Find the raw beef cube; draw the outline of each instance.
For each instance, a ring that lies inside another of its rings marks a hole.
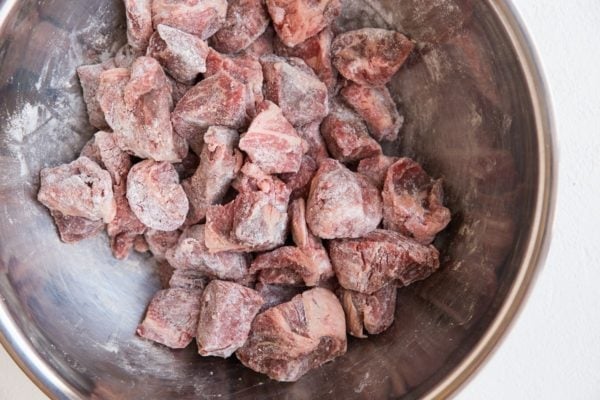
[[[321,120],[302,126],[296,128],[297,132],[301,138],[305,140],[308,145],[307,155],[311,157],[316,161],[318,165],[324,160],[330,158],[325,142],[321,134],[320,129]]]
[[[183,159],[181,163],[177,163],[173,165],[177,172],[181,181],[189,178],[194,175],[198,168],[199,167],[200,159],[193,151],[189,151],[187,156]]]
[[[322,31],[318,34],[310,38],[294,47],[288,47],[276,38],[274,42],[275,52],[278,55],[288,57],[297,57],[302,59],[308,66],[312,68],[321,81],[332,91],[337,81],[336,73],[331,62],[331,45],[333,38],[333,34],[331,30],[327,28]]]
[[[293,127],[284,116],[281,109],[271,102],[265,101],[259,108],[259,113],[252,122],[247,131],[240,139],[239,148],[247,154],[252,162],[266,173],[271,174],[294,172],[299,170],[304,152],[303,142]]]
[[[286,184],[291,191],[291,199],[302,198],[306,197],[310,188],[310,184],[318,168],[316,161],[311,157],[307,155],[303,155],[300,168],[296,173],[281,174],[281,178]]]
[[[382,194],[384,203],[383,212],[384,228],[397,231],[413,238],[419,242],[425,244],[431,243],[437,234],[447,226],[451,218],[450,210],[443,205],[443,189],[441,180],[432,180],[419,164],[408,158],[402,158],[389,168],[386,177]]]
[[[308,229],[306,221],[306,207],[304,199],[300,198],[295,200],[290,204],[289,211],[291,222],[291,231],[293,240],[296,245],[310,260],[318,272],[319,276],[319,285],[323,284],[335,275],[326,250],[322,243],[321,239],[314,236]]]
[[[166,257],[169,263],[176,269],[197,271],[201,274],[210,278],[226,280],[236,280],[243,279],[248,272],[248,259],[244,254],[228,252],[222,252],[214,254],[209,253],[208,249],[205,244],[205,225],[196,225],[187,228],[181,236],[177,245],[166,251]]]
[[[153,32],[152,17],[152,0],[124,0],[125,5],[127,28],[127,34],[128,44],[133,48],[141,52],[145,52],[146,49],[151,36]]]
[[[236,53],[245,49],[264,33],[269,24],[269,17],[265,6],[263,0],[229,0],[228,4],[226,20],[224,25],[211,39],[211,45],[220,52],[227,53]]]
[[[207,210],[206,221],[206,245],[211,252],[230,251],[262,251],[271,250],[283,244],[286,237],[288,220],[287,209],[290,192],[284,183],[274,178],[268,182],[266,181],[254,192],[249,181],[245,190],[238,194],[235,200],[224,206],[212,206]]]
[[[381,154],[382,150],[378,142],[369,135],[369,131],[361,118],[354,112],[342,104],[335,101],[331,108],[331,113],[326,117],[321,125],[321,132],[331,155],[340,161],[346,163],[356,162],[364,158],[372,157]]]
[[[175,246],[178,242],[181,232],[177,230],[171,231],[162,231],[153,229],[149,229],[145,232],[144,236],[149,247],[149,249],[152,253],[155,259],[160,261],[165,260],[166,251]]]
[[[207,285],[203,292],[200,310],[200,315],[196,338],[200,355],[207,356],[215,356],[227,358],[245,343],[253,320],[263,304],[263,298],[254,290],[232,282],[214,280]]]
[[[80,217],[67,216],[56,210],[51,210],[51,214],[53,218],[61,239],[64,243],[74,243],[95,236],[103,230],[104,226],[104,222],[101,220],[94,221]]]
[[[187,145],[184,140],[173,132],[170,120],[170,111],[172,106],[171,89],[166,76],[157,61],[149,57],[140,57],[132,64],[131,75],[127,69],[118,68],[109,70],[102,73],[98,92],[98,99],[106,117],[107,122],[113,130],[119,147],[141,158],[151,158],[158,161],[178,162],[187,154]]]
[[[257,256],[251,265],[250,274],[258,274],[258,281],[267,284],[306,286],[315,286],[319,281],[320,276],[317,267],[299,248],[291,246],[284,246],[270,252]]]
[[[107,226],[107,231],[114,256],[118,259],[123,259],[127,257],[137,237],[145,232],[146,228],[132,212],[126,198],[126,179],[132,164],[131,157],[119,148],[114,134],[99,130],[83,149],[81,153],[96,162],[110,173],[113,181],[113,192],[116,203],[116,216]]]
[[[361,160],[358,165],[357,172],[366,176],[381,190],[384,184],[388,169],[396,162],[400,159],[399,158],[386,156],[381,154],[370,158],[366,158]]]
[[[396,285],[392,283],[377,291],[370,295],[344,289],[340,289],[339,294],[340,300],[345,312],[347,329],[350,335],[360,338],[366,338],[364,331],[373,335],[381,333],[389,328],[393,322],[396,305],[397,291]]]
[[[332,55],[333,63],[342,76],[361,85],[380,86],[386,85],[407,59],[414,46],[413,42],[399,32],[375,28],[363,28],[338,35],[332,42]]]
[[[114,186],[124,185],[126,180],[127,175],[132,165],[130,156],[119,148],[114,134],[103,131],[98,131],[94,136],[84,147],[81,152],[81,156],[85,156],[92,160],[110,173]]]
[[[144,321],[137,327],[137,334],[142,337],[155,341],[171,348],[178,349],[187,347],[191,342],[195,335],[199,317],[201,298],[201,291],[175,288],[173,289],[168,289],[157,292],[149,304]]]
[[[245,85],[224,71],[220,72],[201,81],[186,93],[178,103],[172,115],[173,126],[178,134],[189,140],[193,140],[197,137],[201,137],[204,132],[211,126],[218,125],[237,129],[242,127],[246,121],[246,109],[248,92]]]
[[[227,0],[153,0],[152,5],[153,24],[155,28],[160,24],[169,26],[197,36],[204,40],[207,39],[219,30],[223,25],[225,21],[227,9]]]
[[[277,305],[291,301],[293,297],[301,293],[304,289],[300,287],[287,285],[274,285],[257,282],[255,290],[259,293],[265,302],[259,311],[262,312]]]
[[[263,34],[260,36],[251,44],[245,49],[243,53],[254,57],[258,59],[264,55],[267,55],[273,53],[273,43],[275,35],[273,28],[269,25]]]
[[[237,358],[247,367],[267,375],[272,379],[280,381],[295,382],[310,370],[332,360],[346,352],[347,342],[344,312],[338,300],[332,292],[322,288],[315,288],[296,296],[289,302],[278,305],[258,315],[253,321],[248,340],[236,353]]]
[[[134,214],[149,228],[166,231],[174,231],[184,223],[189,207],[188,200],[184,191],[179,182],[178,175],[171,163],[163,162],[157,162],[150,160],[145,160],[133,166],[130,170],[127,181],[127,199]]]
[[[187,219],[188,224],[195,224],[205,218],[207,207],[218,203],[223,199],[229,188],[231,183],[241,168],[243,160],[243,156],[236,148],[239,138],[237,131],[222,127],[213,126],[209,128],[204,137],[204,144],[200,158],[200,165],[192,177],[182,183],[190,203],[190,209]]]
[[[44,168],[40,173],[41,183],[37,197],[40,202],[52,211],[57,211],[65,216],[80,217],[95,221],[102,220],[106,223],[112,221],[116,213],[116,206],[112,186],[111,175],[87,157],[81,157],[71,163],[52,168]]]
[[[164,25],[158,25],[155,32],[151,37],[147,52],[147,55],[156,59],[171,76],[176,80],[183,83],[189,84],[194,82],[199,74],[206,71],[206,59],[209,49],[208,45],[202,40],[195,36],[171,27]]]
[[[368,179],[359,174],[354,173],[337,161],[329,159],[322,162],[312,182],[307,203],[306,219],[311,232],[322,239],[349,238],[355,238],[360,237],[376,229],[382,218],[382,201],[378,190]]]
[[[423,245],[394,231],[376,230],[359,239],[348,239],[332,241],[329,246],[329,253],[334,270],[341,286],[349,290],[370,294],[395,281],[401,286],[407,286],[412,283],[426,278],[439,268],[439,253],[433,245]]]
[[[255,251],[264,251],[273,249],[283,244],[286,238],[288,218],[287,215],[287,200],[282,204],[275,199],[272,193],[257,192],[252,192],[240,193],[234,202],[235,203],[236,211],[234,215],[232,232],[235,239],[240,243],[244,244]]]
[[[281,40],[286,46],[293,47],[303,42],[307,39],[315,35],[331,24],[336,17],[340,14],[342,5],[340,0],[266,0],[267,7],[273,23],[276,32]]]
[[[394,141],[398,138],[398,134],[404,122],[404,118],[400,115],[388,89],[384,86],[380,87],[368,87],[351,83],[339,92],[342,97],[365,121],[373,137],[378,140]]]
[[[278,104],[287,120],[294,126],[299,126],[323,119],[329,113],[328,102],[328,91],[325,85],[305,62],[298,58],[285,58],[267,54],[259,59],[262,65],[265,82],[265,98]]]
[[[115,258],[120,259],[125,259],[128,255],[134,244],[137,237],[145,232],[147,228],[138,218],[133,212],[129,205],[126,195],[126,188],[125,181],[120,185],[114,185],[114,192],[116,203],[116,216],[107,226],[107,233],[109,237],[112,251]]]
[[[168,282],[168,287],[172,288],[195,289],[204,289],[210,280],[207,276],[197,269],[179,268],[173,270],[172,274]]]
[[[109,127],[105,119],[104,113],[97,98],[97,93],[100,82],[100,77],[103,72],[108,69],[114,68],[114,59],[100,64],[79,66],[77,72],[83,92],[83,98],[86,105],[90,124],[91,125],[99,129],[104,129]]]
[[[212,76],[216,74],[220,71],[228,72],[231,76],[245,85],[247,90],[247,114],[250,116],[255,116],[258,105],[263,102],[263,94],[262,90],[263,84],[263,73],[261,64],[255,57],[248,55],[229,56],[221,54],[216,51],[211,49],[206,60],[207,64],[207,70],[204,77]]]

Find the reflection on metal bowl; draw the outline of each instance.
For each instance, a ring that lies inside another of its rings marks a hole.
[[[449,395],[468,379],[496,345],[523,302],[542,257],[551,215],[553,179],[551,124],[549,105],[531,47],[510,6],[503,0],[348,0],[339,24],[345,28],[376,26],[398,29],[417,41],[417,50],[394,79],[390,87],[407,120],[400,139],[385,150],[389,153],[416,158],[434,176],[443,178],[453,222],[436,242],[442,252],[443,266],[432,278],[399,291],[396,321],[389,331],[366,340],[350,340],[348,354],[310,373],[295,384],[279,384],[242,367],[236,360],[200,359],[193,348],[175,352],[136,337],[135,330],[151,297],[160,284],[158,272],[146,257],[137,255],[122,263],[113,259],[103,236],[73,245],[61,244],[48,212],[35,201],[40,168],[72,160],[93,132],[86,118],[74,67],[105,58],[124,41],[124,13],[120,0],[0,0],[0,127],[0,314],[0,338],[14,358],[36,383],[52,398],[218,398],[370,399]]]

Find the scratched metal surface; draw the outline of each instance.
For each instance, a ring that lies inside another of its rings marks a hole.
[[[444,177],[453,223],[437,242],[443,252],[444,268],[428,281],[400,291],[396,321],[388,332],[368,340],[350,340],[348,354],[312,372],[295,384],[276,383],[243,367],[234,359],[199,358],[192,347],[175,352],[136,337],[134,332],[159,281],[151,260],[139,255],[121,263],[112,258],[104,236],[73,245],[61,244],[48,212],[35,201],[39,169],[72,160],[94,131],[87,123],[74,67],[108,57],[123,40],[123,11],[119,1],[22,0],[1,2],[4,20],[0,36],[0,282],[3,334],[51,397],[125,399],[203,398],[346,399],[416,398],[431,389],[473,348],[502,304],[519,266],[530,234],[537,184],[538,147],[529,94],[509,39],[485,1],[458,0],[423,2],[419,0],[348,1],[339,23],[348,29],[363,26],[391,27],[402,31],[418,41],[418,50],[390,86],[408,121],[400,140],[385,150],[391,154],[412,155],[434,175]]]

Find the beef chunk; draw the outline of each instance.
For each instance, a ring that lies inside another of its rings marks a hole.
[[[331,113],[324,119],[321,128],[321,132],[331,155],[340,161],[346,163],[355,162],[365,158],[372,157],[381,154],[382,150],[378,142],[371,137],[366,126],[360,117],[354,112],[342,104],[334,101],[331,109]]]
[[[264,301],[264,303],[259,312],[261,312],[283,303],[289,302],[294,297],[299,294],[304,290],[302,287],[287,285],[277,285],[265,284],[259,281],[256,285],[255,290],[260,294]]]
[[[275,178],[262,181],[259,187],[254,188],[249,181],[254,179],[248,179],[243,191],[239,193],[235,200],[224,206],[212,206],[207,210],[206,223],[206,244],[211,252],[230,251],[262,251],[271,250],[283,244],[286,236],[288,219],[287,210],[290,192],[284,183]]]
[[[181,236],[177,244],[166,252],[166,257],[168,261],[174,268],[198,271],[198,273],[211,278],[226,280],[238,280],[243,279],[248,272],[248,259],[244,254],[227,252],[222,252],[214,254],[209,253],[208,249],[205,244],[205,225],[196,225],[187,228]]]
[[[340,91],[340,94],[343,98],[366,122],[372,136],[379,141],[384,140],[389,141],[393,141],[398,138],[398,134],[404,122],[404,118],[399,113],[395,103],[386,87],[367,87],[351,83]]]
[[[220,52],[227,53],[236,53],[245,49],[264,33],[269,24],[269,17],[263,1],[259,0],[230,0],[228,4],[226,20],[224,26],[211,38],[211,45]]]
[[[100,64],[79,66],[77,72],[83,92],[83,98],[87,108],[88,116],[90,125],[100,129],[108,128],[104,113],[97,98],[97,94],[100,82],[101,75],[105,70],[114,68],[114,60],[110,59],[109,61]]]
[[[320,131],[320,127],[321,121],[307,124],[307,125],[296,127],[297,132],[301,138],[305,140],[308,146],[307,155],[311,157],[316,161],[318,165],[325,159],[330,157],[324,140]]]
[[[133,48],[141,52],[145,52],[150,38],[153,32],[152,19],[152,13],[151,6],[152,0],[124,0],[127,20],[127,34],[128,44]]]
[[[175,288],[176,289],[168,289],[157,292],[150,303],[144,321],[137,327],[137,334],[144,338],[152,340],[171,348],[178,349],[187,347],[191,342],[195,335],[198,324],[199,312],[201,300],[201,291]]]
[[[269,25],[263,34],[260,36],[251,44],[245,49],[243,53],[247,55],[252,56],[258,59],[262,56],[273,53],[273,43],[275,35],[273,28]]]
[[[107,231],[114,256],[118,259],[125,259],[133,247],[137,237],[145,232],[146,228],[133,213],[126,198],[126,179],[132,164],[131,157],[118,147],[115,135],[111,133],[100,131],[95,134],[92,140],[86,144],[81,153],[96,162],[110,173],[113,183],[113,192],[116,203],[116,216],[107,226]]]
[[[246,366],[258,372],[268,375],[271,379],[290,382],[296,381],[310,370],[346,353],[347,343],[345,322],[343,309],[334,294],[324,288],[315,288],[296,296],[289,302],[278,305],[260,314],[254,319],[248,340],[236,353],[239,360]]]
[[[245,343],[253,320],[263,304],[263,299],[256,291],[232,282],[215,280],[208,284],[203,292],[200,311],[200,315],[197,333],[197,339],[199,354],[206,356],[215,356],[227,358]]]
[[[331,24],[341,11],[341,0],[267,0],[266,4],[276,32],[281,40],[286,46],[293,47],[303,42],[307,39],[315,35]]]
[[[256,108],[264,100],[262,91],[263,83],[263,75],[262,66],[255,57],[245,54],[234,56],[229,56],[221,54],[211,49],[207,58],[207,70],[204,77],[212,76],[216,74],[220,71],[224,71],[245,85],[247,90],[247,114],[252,117],[256,115]]]
[[[304,151],[303,142],[293,127],[282,114],[282,110],[273,103],[266,101],[261,104],[258,114],[251,124],[247,131],[240,139],[239,148],[248,154],[250,160],[267,174],[297,172],[300,167]]]
[[[149,229],[145,232],[144,236],[148,245],[150,250],[155,258],[160,261],[165,260],[166,251],[175,246],[178,242],[181,232],[177,230],[171,231],[162,231],[153,229]]]
[[[398,32],[375,28],[364,28],[341,34],[334,39],[332,45],[332,53],[333,63],[342,76],[361,85],[376,86],[382,86],[389,82],[405,61],[415,45],[408,38]]]
[[[188,224],[195,224],[205,218],[207,207],[219,203],[228,191],[231,183],[240,169],[243,161],[243,156],[236,148],[239,138],[237,131],[222,127],[210,127],[204,136],[204,143],[200,159],[200,164],[193,176],[182,183],[190,203],[190,208],[187,220]]]
[[[307,196],[310,188],[310,184],[318,168],[316,161],[311,157],[307,155],[304,155],[301,160],[300,169],[295,173],[281,174],[281,179],[284,181],[291,192],[291,199],[304,198]]]
[[[156,59],[170,75],[178,81],[187,84],[194,83],[199,74],[206,71],[206,59],[209,49],[208,45],[202,40],[195,36],[171,27],[164,25],[158,25],[155,32],[151,37],[149,46],[147,51],[147,55]]]
[[[376,230],[359,239],[348,239],[331,241],[329,248],[329,253],[334,270],[341,286],[349,290],[370,294],[395,281],[401,286],[406,286],[416,281],[426,278],[439,268],[439,254],[435,247],[431,245],[426,246],[396,232],[381,230]]]
[[[293,126],[299,126],[323,119],[328,113],[328,91],[325,85],[305,62],[298,58],[285,58],[267,54],[259,59],[262,65],[265,82],[265,97],[279,105],[285,117]]]
[[[322,162],[312,182],[307,203],[306,219],[309,227],[313,234],[324,239],[345,238],[353,238],[360,237],[376,229],[382,219],[382,201],[378,190],[368,179],[359,174],[354,173],[335,160],[328,159]]]
[[[396,305],[397,289],[395,284],[390,284],[370,295],[343,289],[339,289],[339,295],[342,306],[345,312],[347,329],[349,334],[359,338],[363,338],[367,337],[365,331],[373,335],[381,333],[389,328],[393,322]]]
[[[61,239],[64,243],[74,243],[97,235],[104,229],[104,222],[101,220],[94,221],[80,217],[67,216],[56,210],[51,210],[51,214],[53,218]]]
[[[331,30],[327,28],[319,33],[294,47],[288,47],[276,38],[274,42],[275,53],[281,56],[290,57],[297,57],[302,59],[308,66],[312,68],[321,81],[331,90],[335,87],[337,80],[336,73],[332,65],[331,58],[331,45],[333,38],[333,34]]]
[[[319,281],[320,276],[317,267],[299,248],[291,246],[284,246],[270,252],[259,255],[252,263],[250,270],[250,274],[258,274],[258,281],[267,284],[291,285],[302,286],[315,286]]]
[[[138,218],[134,213],[130,207],[126,195],[126,186],[125,181],[120,185],[114,185],[114,192],[116,203],[116,216],[107,226],[107,233],[109,237],[111,247],[114,257],[118,259],[125,259],[129,254],[134,245],[136,238],[140,235],[144,234],[147,228]]]
[[[203,39],[207,39],[219,30],[224,25],[227,9],[227,0],[153,0],[152,5],[153,24],[156,28],[160,24],[169,26],[197,36]]]
[[[108,123],[113,130],[119,147],[141,158],[149,158],[159,161],[178,162],[187,154],[187,146],[184,140],[173,132],[170,120],[170,111],[172,106],[171,89],[167,78],[158,62],[151,57],[140,57],[132,64],[131,75],[127,69],[118,68],[102,72],[98,94],[98,98]]]
[[[209,126],[218,125],[238,129],[245,124],[246,118],[247,90],[245,85],[234,78],[228,72],[222,71],[201,81],[186,93],[176,106],[172,116],[173,125],[177,133],[189,140],[193,140],[204,133]]]
[[[139,219],[143,223],[150,228],[165,231],[174,231],[182,225],[188,212],[189,204],[184,191],[179,182],[177,173],[172,165],[166,162],[157,162],[150,160],[145,160],[133,166],[130,170],[127,181],[127,198],[133,212]]]
[[[388,169],[382,194],[384,205],[384,228],[396,231],[412,237],[419,242],[425,244],[431,243],[437,234],[447,226],[451,218],[450,212],[443,204],[443,189],[441,180],[432,180],[419,164],[409,158],[402,158]]]
[[[111,176],[114,185],[119,186],[124,185],[126,180],[127,175],[132,165],[131,157],[125,152],[119,148],[114,134],[109,132],[99,131],[94,136],[84,147],[81,152],[81,156],[84,156],[95,162],[101,167],[109,172]]]
[[[86,218],[92,221],[103,220],[106,224],[114,219],[116,211],[116,206],[112,188],[112,181],[109,173],[101,168],[87,157],[81,157],[71,163],[52,168],[45,168],[40,172],[41,183],[37,198],[43,204],[52,211],[57,211],[65,216]]]
[[[400,159],[399,158],[386,156],[381,154],[381,155],[363,159],[358,164],[357,172],[366,176],[381,190],[383,187],[384,183],[389,167]]]
[[[289,211],[291,222],[291,231],[293,240],[296,245],[305,255],[315,267],[318,272],[319,278],[319,285],[321,285],[334,276],[333,269],[326,250],[319,238],[314,236],[308,229],[306,221],[306,205],[304,199],[300,198],[295,200],[290,204]]]

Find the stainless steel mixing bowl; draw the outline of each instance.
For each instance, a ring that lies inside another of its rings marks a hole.
[[[192,347],[182,351],[172,351],[134,336],[148,301],[160,284],[151,260],[139,254],[122,263],[112,258],[104,236],[74,245],[61,244],[48,212],[35,201],[40,168],[72,160],[93,132],[86,119],[74,67],[105,58],[123,42],[123,11],[120,0],[0,0],[0,296],[0,338],[15,360],[51,398],[157,399],[182,398],[365,399],[435,397],[451,394],[472,375],[496,345],[523,302],[543,253],[551,211],[553,179],[551,127],[548,102],[531,47],[510,5],[502,0],[348,0],[340,23],[346,27],[375,26],[391,27],[409,34],[418,44],[418,49],[392,83],[392,90],[407,119],[402,138],[386,151],[415,157],[435,176],[444,177],[448,205],[453,210],[453,221],[436,243],[442,250],[443,268],[430,279],[400,291],[396,321],[390,331],[367,340],[350,340],[348,354],[314,371],[295,384],[279,384],[244,368],[234,359],[199,358]]]

